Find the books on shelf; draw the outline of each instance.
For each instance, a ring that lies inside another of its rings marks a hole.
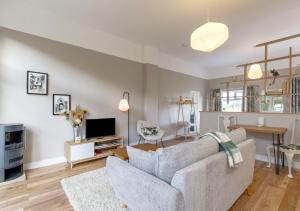
[[[283,93],[283,89],[271,89],[273,90],[268,90],[266,91],[266,95],[282,95]]]
[[[296,113],[296,112],[300,112],[300,101],[299,97],[300,91],[300,78],[298,77],[294,77],[293,79],[292,77],[291,84],[291,91],[290,89],[291,97],[291,112]]]
[[[289,94],[290,92],[290,80],[289,79],[287,80],[286,81],[282,83],[282,86],[283,94]]]

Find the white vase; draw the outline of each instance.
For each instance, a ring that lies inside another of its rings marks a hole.
[[[257,117],[257,126],[259,127],[263,127],[265,124],[265,118],[263,117]]]

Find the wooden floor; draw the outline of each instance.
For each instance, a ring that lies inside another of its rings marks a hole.
[[[72,209],[61,187],[60,183],[61,179],[99,168],[104,167],[106,159],[101,159],[103,160],[93,161],[88,163],[80,164],[71,169],[66,164],[61,164],[27,171],[27,181],[5,186],[0,186],[0,210],[30,210],[34,211],[61,210],[72,210]],[[273,211],[280,210],[285,211],[300,210],[300,171],[294,171],[295,179],[289,179],[287,176],[287,169],[281,170],[280,175],[276,175],[273,168],[266,168],[266,163],[256,161],[252,195],[248,196],[245,192],[230,210],[232,211],[253,210],[261,211],[262,210],[268,210]]]

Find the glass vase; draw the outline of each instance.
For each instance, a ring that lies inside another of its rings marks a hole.
[[[80,128],[79,126],[73,128],[74,135],[74,139],[75,143],[80,143],[82,139],[81,137],[81,133]]]

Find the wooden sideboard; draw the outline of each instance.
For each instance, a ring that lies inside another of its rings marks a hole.
[[[71,168],[76,164],[80,163],[97,159],[104,158],[113,154],[111,150],[114,149],[118,148],[123,147],[123,138],[119,136],[105,136],[107,137],[103,137],[91,139],[85,139],[80,142],[81,143],[76,143],[73,141],[66,141],[64,145],[64,154],[66,159],[70,164]]]

